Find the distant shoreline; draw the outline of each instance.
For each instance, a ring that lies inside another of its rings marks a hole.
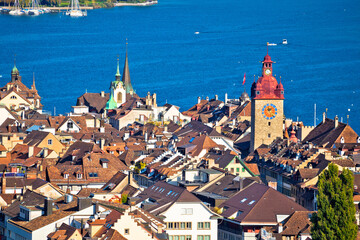
[[[158,4],[158,1],[149,1],[151,2],[137,3],[123,3],[125,2],[118,3],[114,3],[114,7],[132,6],[149,6],[153,5]]]
[[[132,6],[149,6],[153,5],[158,4],[158,1],[154,0],[156,1],[143,2],[135,3],[127,3],[123,2],[117,3],[113,3],[113,7],[117,7]],[[41,7],[46,8],[52,10],[56,10],[63,11],[68,9],[70,7],[51,7],[43,6]],[[101,7],[83,6],[79,7],[84,10],[91,10],[99,8],[103,8]],[[5,7],[4,5],[3,9],[13,9],[10,7]]]

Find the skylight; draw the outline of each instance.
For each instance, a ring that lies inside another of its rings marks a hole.
[[[167,194],[168,195],[170,195],[172,193],[171,189]]]
[[[249,202],[248,205],[252,205],[255,201],[256,200],[253,200]]]
[[[243,198],[241,201],[241,203],[244,203],[247,199],[248,198]]]

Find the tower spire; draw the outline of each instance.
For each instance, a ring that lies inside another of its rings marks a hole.
[[[123,72],[122,81],[125,86],[126,92],[126,94],[131,94],[132,96],[134,91],[131,82],[129,69],[128,62],[128,52],[127,47],[128,43],[126,38],[126,54],[124,68]]]
[[[116,76],[116,80],[120,80],[120,75],[121,77],[119,67],[119,57],[118,55],[117,62],[117,71],[115,75]]]

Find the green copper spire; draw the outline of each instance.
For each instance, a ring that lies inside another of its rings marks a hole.
[[[117,71],[115,76],[120,78],[121,74],[120,76],[119,65],[119,57],[117,60]]]
[[[109,100],[108,101],[106,104],[106,109],[108,110],[115,109],[117,108],[117,104],[114,99],[113,95],[113,91],[111,91]]]

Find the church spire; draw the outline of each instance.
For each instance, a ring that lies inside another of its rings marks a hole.
[[[125,85],[126,93],[129,94],[133,95],[133,88],[131,82],[129,68],[128,63],[128,59],[127,44],[128,44],[126,40],[126,54],[124,67],[122,79],[123,84]]]
[[[117,81],[120,81],[121,73],[120,75],[119,64],[119,56],[117,59],[117,71],[115,75]]]

